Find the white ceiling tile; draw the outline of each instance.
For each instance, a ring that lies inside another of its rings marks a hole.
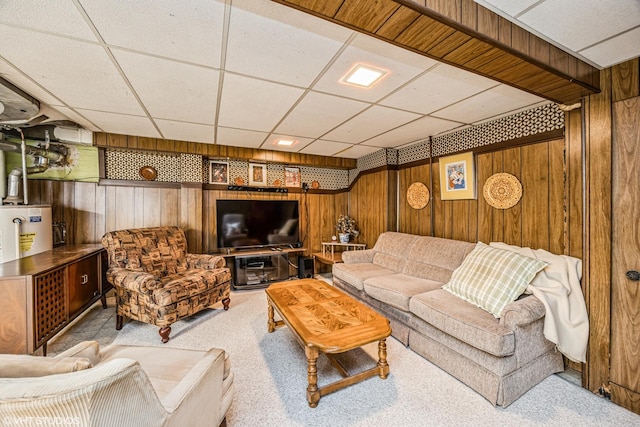
[[[259,148],[268,135],[268,133],[255,131],[222,127],[218,127],[216,143],[222,145],[252,148]]]
[[[400,49],[390,44],[360,33],[351,44],[344,51],[332,66],[328,69],[320,80],[313,86],[314,90],[325,92],[371,102],[377,101],[407,82],[422,72],[436,64],[435,61],[404,49]],[[367,89],[339,82],[352,68],[357,63],[368,65],[388,71],[386,76],[372,87]]]
[[[226,73],[224,79],[224,84],[219,115],[219,126],[270,132],[303,93],[303,90],[283,85]]]
[[[340,142],[357,143],[373,137],[390,129],[404,124],[420,117],[420,115],[416,114],[380,106],[373,106],[334,130],[323,136],[326,139]]]
[[[409,123],[366,141],[366,145],[393,148],[420,140],[428,139],[428,137],[434,135],[459,127],[459,123],[432,117],[424,117]]]
[[[170,139],[206,143],[214,143],[214,137],[215,127],[212,125],[206,125],[194,123],[189,123],[159,119],[155,119],[155,121],[163,135],[165,139]]]
[[[438,117],[467,124],[476,122],[502,114],[523,108],[540,102],[543,99],[514,88],[505,85],[501,85],[433,113],[432,116]]]
[[[159,138],[163,137],[157,131],[150,120],[146,117],[125,115],[105,112],[78,109],[78,112],[97,125],[104,132],[128,135],[133,135],[146,137]]]
[[[294,138],[295,143],[289,146],[283,145],[277,145],[277,141],[281,139],[291,139],[290,135],[280,134],[272,134],[263,144],[261,148],[268,150],[280,151],[293,152],[297,152],[303,147],[309,144],[314,139],[306,138],[302,138],[298,137]]]
[[[24,27],[43,32],[49,32],[62,35],[90,40],[96,43],[97,39],[71,0],[5,0],[0,3],[0,22],[10,25]]]
[[[487,89],[498,85],[499,83],[484,77],[443,64],[441,64],[383,100],[380,104],[423,114],[427,114]]]
[[[178,2],[171,0],[156,0],[152,2],[108,0],[102,1],[79,0],[106,43],[139,51],[172,58],[183,61],[220,68],[222,34],[224,13],[224,0],[191,0],[187,2]]]
[[[143,111],[102,47],[84,42],[74,41],[56,36],[41,34],[0,26],[0,38],[3,42],[2,54],[6,60],[13,64],[38,83],[46,88],[54,95],[70,107],[115,112],[126,114],[142,114]],[[25,55],[25,52],[37,52],[37,54]]]
[[[367,103],[325,94],[313,92],[308,92],[301,101],[290,113],[278,127],[276,131],[281,133],[312,138],[316,138],[336,127],[349,118],[355,115],[370,105]]]
[[[615,7],[611,2],[599,0],[546,0],[519,17],[520,21],[570,49],[578,51],[599,41],[616,35],[620,32],[637,26],[640,22],[640,0],[615,0]]]
[[[604,67],[609,67],[624,61],[638,57],[638,48],[640,45],[640,26],[630,31],[610,39],[584,50],[580,51],[581,54],[592,61]]]
[[[538,0],[474,0],[475,2],[491,9],[495,8],[505,12],[509,15],[515,16],[534,4],[540,1]]]
[[[218,91],[219,71],[211,69],[144,55],[113,49],[113,54],[152,117],[170,120],[185,121],[213,125],[215,121],[216,107]],[[148,72],[154,70],[153,74]]]
[[[308,86],[318,77],[319,73],[337,52],[352,33],[352,31],[327,21],[320,20],[300,11],[272,2],[249,0],[234,0],[230,20],[229,36],[227,46],[226,69],[238,73],[299,86]]]
[[[332,156],[350,147],[354,144],[350,144],[332,141],[324,140],[316,140],[310,144],[300,151],[301,153],[317,155]]]
[[[380,147],[373,147],[361,145],[354,145],[349,148],[339,153],[339,157],[351,158],[356,159],[372,153],[380,150]]]

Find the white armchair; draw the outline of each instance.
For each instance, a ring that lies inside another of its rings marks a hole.
[[[15,355],[0,355],[0,419],[19,425],[36,425],[60,422],[65,424],[113,427],[117,425],[146,426],[226,425],[226,414],[233,399],[233,377],[224,350],[214,349],[199,351],[169,348],[110,345],[100,351],[96,341],[81,343],[55,357]]]

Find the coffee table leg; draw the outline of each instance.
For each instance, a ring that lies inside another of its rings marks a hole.
[[[307,399],[310,407],[315,408],[320,400],[320,393],[317,386],[317,366],[316,366],[318,355],[318,349],[314,347],[307,346],[305,349],[305,354],[307,358],[308,364],[308,376]]]
[[[271,333],[275,331],[276,323],[275,325],[274,318],[274,309],[271,301],[268,297],[267,299],[268,307],[268,332]]]
[[[379,360],[377,365],[379,369],[379,374],[380,378],[385,379],[387,378],[389,371],[389,367],[386,359],[387,355],[386,344],[386,339],[382,339],[379,341],[378,352],[379,356]]]

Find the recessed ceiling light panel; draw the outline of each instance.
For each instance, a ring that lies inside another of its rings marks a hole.
[[[284,139],[280,139],[276,141],[276,145],[285,146],[289,146],[294,145],[296,141],[292,140]]]
[[[358,63],[340,80],[340,82],[360,87],[369,88],[375,84],[382,80],[382,78],[388,74],[388,71],[378,68]]]

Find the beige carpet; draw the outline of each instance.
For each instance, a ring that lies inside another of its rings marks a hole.
[[[268,334],[267,329],[266,298],[263,290],[233,292],[230,311],[209,310],[190,319],[174,324],[169,347],[203,349],[214,347],[222,348],[230,353],[236,386],[234,400],[227,419],[229,426],[514,426],[607,426],[640,425],[640,417],[557,376],[549,377],[506,409],[496,408],[463,384],[391,338],[388,342],[389,379],[385,380],[375,377],[322,398],[317,408],[309,408],[306,401],[306,362],[303,350],[285,327]],[[136,322],[127,322],[113,343],[161,346],[156,327]],[[350,364],[374,363],[377,349],[375,344],[349,355]],[[339,378],[325,358],[320,358],[318,368],[320,386]]]

